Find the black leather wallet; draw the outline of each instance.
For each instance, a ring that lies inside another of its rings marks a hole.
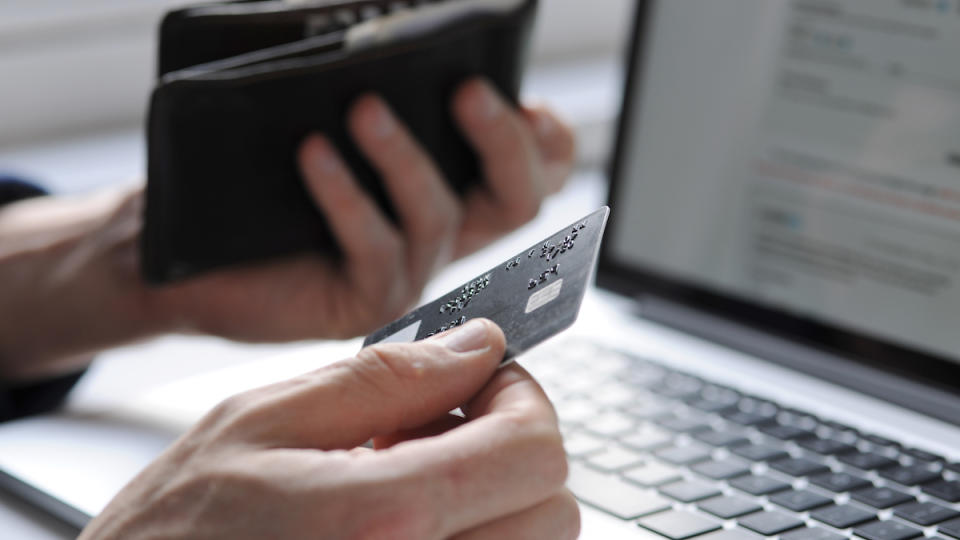
[[[516,103],[529,33],[537,0],[441,0],[405,2],[382,0],[271,0],[206,4],[168,12],[160,28],[159,79],[151,99],[148,124],[148,178],[145,223],[141,240],[142,270],[147,281],[158,285],[211,269],[309,251],[338,256],[336,243],[303,185],[296,162],[296,150],[306,135],[317,130],[330,137],[359,181],[390,216],[394,216],[378,176],[358,151],[346,129],[345,116],[351,102],[366,91],[381,94],[432,156],[456,192],[463,194],[481,181],[478,161],[449,114],[451,97],[460,82],[477,74],[488,78],[503,94]]]

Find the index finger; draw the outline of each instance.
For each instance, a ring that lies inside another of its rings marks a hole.
[[[536,505],[562,490],[567,472],[566,458],[553,407],[540,387],[527,372],[518,366],[510,366],[497,373],[486,386],[465,408],[471,421],[440,436],[405,442],[369,457],[395,475],[409,490],[428,498],[417,505],[434,514],[431,520],[440,524],[439,536],[444,537]]]

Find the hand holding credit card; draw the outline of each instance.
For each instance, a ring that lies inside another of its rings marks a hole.
[[[609,211],[609,207],[603,207],[590,215],[563,228],[550,237],[471,280],[462,286],[419,308],[369,335],[363,343],[364,347],[378,343],[418,341],[459,326],[474,318],[487,318],[499,325],[506,337],[505,363],[570,326],[576,320],[583,297],[593,275]]]

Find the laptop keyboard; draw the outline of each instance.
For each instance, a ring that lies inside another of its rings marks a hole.
[[[934,453],[857,429],[755,396],[588,341],[567,341],[536,350],[524,357],[523,364],[538,377],[557,408],[570,464],[568,486],[581,502],[671,540],[757,540],[760,536],[785,540],[841,540],[848,537],[869,540],[909,540],[923,537],[960,539],[960,465]]]

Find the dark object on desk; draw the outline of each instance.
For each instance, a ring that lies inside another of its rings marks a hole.
[[[568,226],[513,258],[466,283],[461,287],[419,308],[368,336],[363,345],[387,342],[409,342],[421,340],[464,324],[471,319],[482,317],[490,319],[501,327],[506,337],[505,362],[569,327],[576,320],[584,294],[592,279],[609,211],[609,207],[604,207]]]
[[[162,72],[150,104],[146,221],[141,245],[144,277],[151,283],[165,283],[218,267],[309,251],[337,255],[337,246],[301,181],[296,162],[297,147],[310,132],[321,132],[331,138],[359,181],[388,213],[393,216],[378,176],[357,149],[347,131],[344,118],[352,101],[368,91],[382,95],[433,157],[455,191],[462,194],[480,182],[479,162],[450,116],[450,100],[457,85],[470,76],[485,76],[509,99],[516,102],[529,32],[537,0],[440,0],[392,11],[395,1],[363,0],[299,3],[270,1],[209,4],[170,12],[161,26],[159,64]]]
[[[47,195],[45,190],[32,183],[19,178],[0,173],[0,206],[20,200]]]

